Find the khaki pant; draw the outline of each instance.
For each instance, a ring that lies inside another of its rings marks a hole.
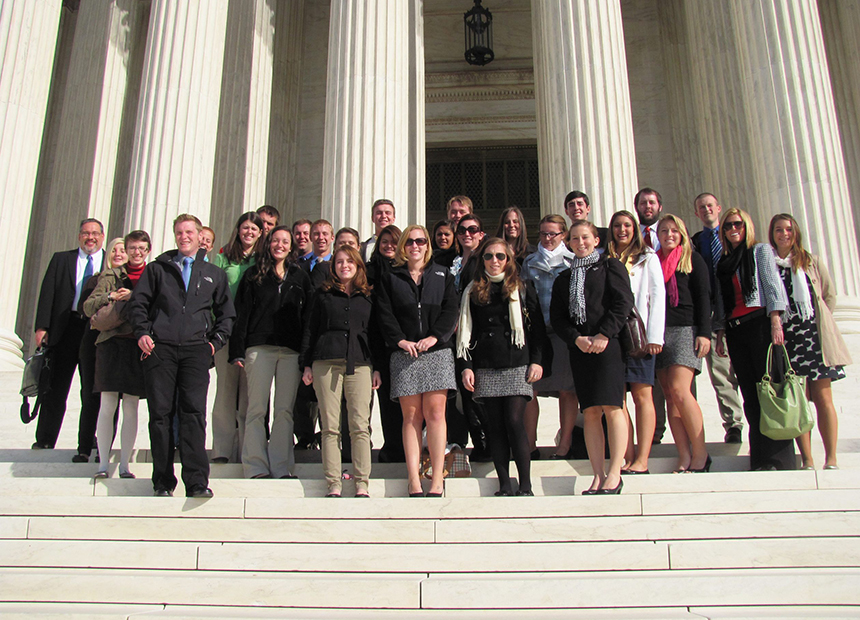
[[[277,479],[291,474],[295,463],[293,436],[293,410],[301,374],[298,362],[299,354],[289,348],[267,345],[247,348],[245,355],[245,369],[248,387],[248,409],[246,418],[242,459],[245,478],[268,474]],[[272,410],[272,424],[270,438],[266,439],[265,415],[267,410],[273,379],[275,385],[274,406]]]
[[[323,469],[330,492],[339,492],[341,488],[341,402],[343,394],[347,404],[348,420],[357,492],[367,491],[371,468],[370,427],[370,404],[372,396],[372,368],[368,366],[356,366],[354,375],[346,375],[346,360],[326,360],[313,362],[314,388],[319,402]]]
[[[212,429],[213,439],[212,458],[227,458],[232,462],[240,462],[245,429],[248,400],[246,376],[242,368],[228,362],[228,346],[224,346],[215,355],[216,383],[216,395],[212,413]]]

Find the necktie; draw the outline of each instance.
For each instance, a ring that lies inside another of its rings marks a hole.
[[[644,238],[645,243],[648,247],[653,248],[653,243],[651,237],[651,229],[650,227],[646,227],[645,231]]]
[[[186,291],[188,290],[190,279],[193,260],[191,257],[185,257],[183,260],[182,276]]]
[[[710,243],[712,255],[712,263],[715,269],[721,258],[723,248],[719,237],[717,228],[710,231]]]
[[[87,262],[83,276],[82,284],[86,282],[93,274],[93,260],[92,255],[87,255]]]

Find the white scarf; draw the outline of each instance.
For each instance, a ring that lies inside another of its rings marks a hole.
[[[792,266],[792,254],[784,259],[775,254],[775,260],[777,265],[790,270],[792,278],[792,298],[795,303],[798,313],[803,320],[811,320],[814,316],[814,308],[805,271],[799,267],[795,270]],[[789,306],[786,312],[787,318],[791,318],[793,314]]]
[[[553,250],[548,250],[542,245],[538,244],[538,251],[543,258],[548,267],[552,268],[564,264],[565,258],[572,257],[570,253],[566,248],[564,242],[562,242]]]
[[[470,296],[474,281],[473,279],[464,291],[461,303],[457,340],[457,357],[464,359],[471,359],[470,350],[472,331],[471,301]],[[508,303],[509,319],[511,327],[511,336],[512,344],[518,348],[522,348],[525,344],[525,337],[519,291],[515,288]],[[494,283],[498,283],[504,281],[504,273],[494,276],[486,274],[489,280]]]

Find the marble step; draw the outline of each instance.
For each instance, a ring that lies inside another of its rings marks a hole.
[[[713,472],[706,474],[655,474],[624,477],[623,494],[678,493],[729,491],[766,491],[775,489],[860,488],[860,470],[831,470],[826,471],[754,472]],[[46,496],[151,496],[152,486],[144,471],[137,471],[139,478],[131,480],[114,477],[98,480],[87,477],[0,476],[0,496],[37,495]],[[239,478],[210,478],[210,485],[217,497],[260,497],[285,498],[323,497],[327,490],[326,481],[319,479],[275,480],[250,480]],[[591,484],[591,475],[544,475],[536,472],[531,475],[535,495],[556,496],[578,495]],[[496,479],[468,477],[446,479],[445,497],[471,497],[492,496],[499,487]],[[375,497],[406,497],[406,480],[402,478],[370,478],[370,493]],[[354,481],[344,481],[343,492],[346,497],[354,494]],[[175,492],[180,496],[184,490],[180,483]],[[430,481],[424,481],[426,491]]]
[[[451,543],[462,544],[532,542],[589,542],[753,539],[764,538],[849,537],[860,531],[860,512],[797,512],[783,513],[634,516],[598,516],[482,519],[472,518],[357,519],[348,522],[335,518],[297,519],[254,519],[138,517],[0,517],[0,537],[8,539],[53,540],[219,542],[338,543]]]
[[[680,493],[623,494],[619,496],[511,497],[506,498],[448,497],[442,499],[376,498],[371,500],[318,498],[275,498],[255,496],[243,498],[217,496],[208,500],[107,495],[89,496],[50,496],[26,495],[6,496],[0,508],[0,516],[69,516],[219,518],[341,519],[345,520],[378,519],[461,519],[525,518],[646,515],[674,515],[749,513],[860,511],[860,495],[852,489],[812,489],[811,490],[735,491]]]
[[[334,608],[459,609],[504,609],[664,607],[791,605],[860,605],[860,591],[856,588],[860,570],[855,568],[809,570],[802,568],[776,569],[681,570],[498,574],[489,573],[457,574],[345,574],[197,571],[164,571],[124,570],[111,571],[109,588],[102,570],[28,568],[24,569],[0,569],[0,601],[90,602],[95,592],[102,603],[189,605]]]

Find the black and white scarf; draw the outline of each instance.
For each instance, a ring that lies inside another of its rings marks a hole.
[[[577,257],[573,259],[571,266],[571,276],[569,292],[569,311],[570,315],[578,325],[586,323],[586,307],[584,289],[586,271],[600,259],[600,254],[595,250],[589,255],[583,258]]]

